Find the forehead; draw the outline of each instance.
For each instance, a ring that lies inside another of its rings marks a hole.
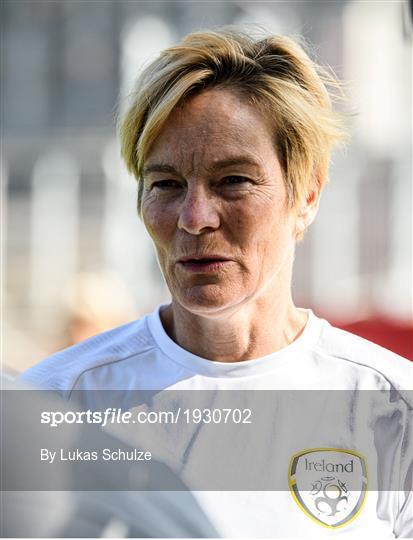
[[[256,108],[251,105],[241,96],[232,90],[215,88],[204,91],[192,97],[172,112],[152,146],[145,164],[150,165],[156,162],[164,162],[186,168],[196,169],[213,166],[217,162],[228,160],[233,156],[244,156],[258,162],[264,162],[271,155],[275,153],[273,129]]]

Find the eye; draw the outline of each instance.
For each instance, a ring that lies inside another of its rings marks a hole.
[[[250,179],[244,176],[232,175],[233,176],[228,176],[223,179],[224,184],[241,184],[246,182],[250,182]]]
[[[175,180],[168,179],[166,180],[157,181],[152,184],[152,188],[158,188],[162,190],[172,189],[175,188],[179,188],[180,186],[179,182]]]

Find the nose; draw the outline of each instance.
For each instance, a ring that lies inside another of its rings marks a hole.
[[[218,228],[220,224],[219,211],[218,213],[217,202],[212,195],[207,192],[202,186],[198,185],[189,187],[179,212],[178,228],[194,235],[198,235],[209,230],[214,230]]]

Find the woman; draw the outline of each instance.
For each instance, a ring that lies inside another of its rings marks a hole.
[[[326,420],[324,435],[309,435],[290,447],[296,452],[287,456],[276,450],[292,492],[240,492],[202,493],[204,507],[223,536],[328,536],[336,527],[348,527],[349,534],[367,532],[382,537],[406,536],[411,529],[411,493],[388,490],[366,499],[366,459],[355,452],[354,429],[364,433],[369,425],[381,425],[370,407],[367,420],[356,406],[355,389],[398,391],[398,411],[405,419],[374,455],[404,483],[408,473],[412,449],[400,455],[411,410],[404,387],[413,370],[409,362],[371,343],[333,327],[308,310],[295,307],[290,293],[295,246],[315,217],[327,173],[331,148],[344,137],[341,116],[333,112],[327,86],[337,84],[312,62],[300,46],[287,37],[276,36],[259,40],[232,29],[190,34],[180,44],[162,52],[140,77],[129,108],[119,124],[123,158],[138,182],[138,210],[153,241],[173,301],[143,319],[114,329],[55,355],[27,372],[23,378],[34,384],[61,390],[95,389],[256,390],[345,390],[344,410],[336,420]],[[181,456],[187,456],[199,434],[191,425],[186,434],[169,441]],[[274,412],[273,423],[281,427],[287,416],[291,427],[305,408],[292,406],[282,415]],[[334,504],[324,484],[334,469],[340,496]],[[274,454],[278,441],[268,436],[262,454]],[[357,494],[347,488],[349,480],[360,483]],[[377,432],[372,431],[369,443],[376,451]],[[324,404],[313,415],[318,419],[327,411]],[[303,464],[314,476],[306,478]]]

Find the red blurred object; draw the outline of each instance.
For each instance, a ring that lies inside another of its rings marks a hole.
[[[373,317],[368,319],[353,322],[349,323],[331,322],[334,326],[338,327],[369,340],[406,358],[413,361],[413,325],[406,323],[402,323],[380,317]]]

